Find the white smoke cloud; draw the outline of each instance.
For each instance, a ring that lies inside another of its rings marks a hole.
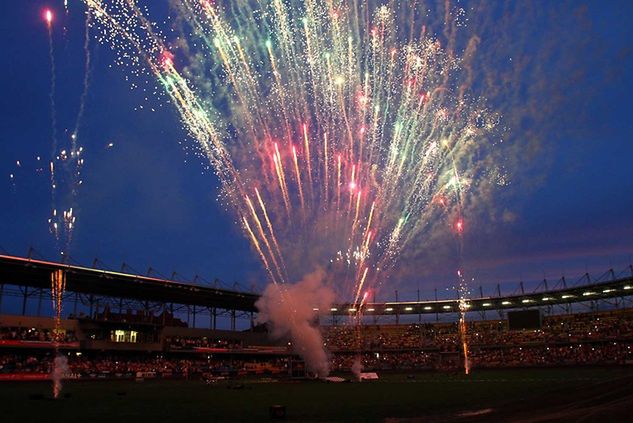
[[[276,339],[290,338],[294,349],[305,361],[307,369],[321,377],[329,375],[329,364],[328,357],[323,344],[323,339],[318,324],[315,320],[315,308],[320,309],[319,313],[327,313],[333,303],[335,296],[334,291],[325,284],[325,273],[321,268],[305,276],[302,280],[294,284],[270,284],[256,303],[259,312],[258,323],[268,323],[271,336]]]
[[[355,360],[351,368],[352,373],[353,373],[359,382],[362,380],[362,372],[363,368],[360,355],[355,359]]]
[[[55,399],[57,399],[62,389],[62,380],[67,373],[69,373],[68,362],[67,357],[62,355],[58,355],[54,358],[52,371],[50,376],[53,382],[53,394]]]

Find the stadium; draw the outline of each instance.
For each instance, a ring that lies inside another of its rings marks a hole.
[[[633,276],[630,268],[620,275],[611,270],[596,280],[587,275],[571,284],[562,279],[547,289],[547,280],[538,291],[471,299],[467,319],[467,339],[471,374],[463,375],[463,355],[456,314],[457,300],[367,303],[362,325],[349,324],[353,306],[344,303],[331,308],[329,319],[320,323],[333,372],[328,382],[313,379],[287,339],[271,340],[264,326],[256,324],[255,294],[159,278],[4,255],[0,259],[1,294],[0,314],[0,388],[7,401],[3,411],[10,421],[17,421],[29,406],[39,418],[62,410],[69,421],[88,419],[94,421],[126,420],[142,414],[143,419],[180,418],[205,418],[214,421],[248,421],[283,418],[293,421],[381,421],[388,418],[448,421],[513,420],[528,416],[530,421],[618,418],[628,417],[633,373],[633,309],[631,303]],[[59,269],[67,275],[63,304],[66,314],[56,330],[53,317],[42,312],[51,301],[51,275]],[[50,383],[55,347],[67,360],[62,403],[44,401],[51,397]],[[360,382],[350,370],[356,358],[361,357],[364,378]],[[17,303],[16,314],[6,314],[7,303]],[[537,413],[528,406],[536,401],[544,403]],[[330,409],[324,412],[317,402],[329,401]],[[160,401],[169,401],[169,408],[162,407]]]
[[[2,422],[260,422],[542,422],[631,421],[633,396],[633,182],[632,175],[633,1],[343,0],[34,0],[8,3],[0,16],[3,31],[0,77],[0,393]]]

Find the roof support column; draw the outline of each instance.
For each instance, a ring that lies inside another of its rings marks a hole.
[[[400,324],[399,323],[399,307],[395,307],[396,309],[396,325]],[[395,300],[397,304],[399,300],[398,297],[398,290],[395,290]]]
[[[40,288],[38,289],[39,293],[38,299],[37,316],[40,317],[41,315],[41,310],[43,295],[43,289]]]
[[[28,293],[28,286],[25,286],[24,289],[23,293],[22,312],[23,317],[26,313],[26,308]]]
[[[418,287],[417,291],[418,313],[418,321],[420,324],[422,320],[421,315],[419,303],[420,303],[420,291]]]

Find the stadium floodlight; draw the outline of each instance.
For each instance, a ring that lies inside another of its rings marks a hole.
[[[425,305],[424,310],[432,310],[432,307],[430,306],[426,306]]]
[[[509,301],[504,301],[503,300],[502,305],[510,305],[513,304]]]
[[[597,293],[590,291],[586,291],[588,292],[585,292],[581,295],[586,296],[594,295]]]
[[[492,304],[488,302],[484,303],[481,305],[485,307],[490,307]]]
[[[313,311],[319,311],[319,308],[313,308]]]
[[[573,298],[574,296],[575,295],[567,294],[566,295],[562,295],[562,299]]]
[[[522,303],[530,303],[534,302],[534,300],[530,299],[524,299],[523,298]]]
[[[606,289],[601,292],[605,293],[608,293],[616,291],[616,289],[610,288],[608,289]]]
[[[337,311],[337,308],[334,308],[334,307],[330,309],[330,311],[335,312]]]
[[[628,285],[626,285],[622,288],[625,290],[629,290],[632,289],[632,286]]]
[[[442,307],[444,308],[442,309],[448,309],[446,310],[451,309],[451,306],[450,305],[446,305]]]
[[[351,312],[356,312],[357,311],[356,308],[349,308],[348,311]]]
[[[405,311],[411,311],[414,309],[411,307],[407,307],[406,306]]]
[[[384,310],[388,312],[394,311],[393,310],[393,308],[391,307],[389,307]]]
[[[544,297],[543,296],[542,301],[548,301],[552,299],[551,297]]]
[[[368,312],[372,312],[376,310],[373,308],[368,308],[367,310]]]

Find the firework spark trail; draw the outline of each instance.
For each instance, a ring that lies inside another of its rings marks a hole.
[[[63,295],[65,290],[66,280],[66,276],[63,270],[59,269],[51,273],[51,288],[55,323],[56,330],[60,328],[61,323],[62,307]],[[56,342],[58,341],[56,338]]]
[[[481,169],[495,123],[477,98],[468,99],[469,75],[462,75],[459,56],[454,53],[453,28],[447,29],[445,45],[425,26],[413,28],[426,17],[423,4],[410,11],[410,24],[397,18],[406,6],[379,6],[372,2],[260,1],[210,2],[202,0],[184,0],[173,6],[180,23],[177,42],[149,20],[149,11],[135,0],[84,0],[103,38],[118,50],[120,62],[132,67],[134,73],[156,76],[179,113],[183,125],[215,169],[230,204],[236,209],[245,232],[274,281],[298,280],[308,267],[333,261],[332,272],[351,276],[353,286],[345,291],[359,299],[364,287],[382,284],[394,267],[401,252],[417,238],[461,213],[465,192],[475,196],[477,186],[485,179]],[[247,195],[255,189],[259,212]],[[441,208],[433,200],[444,198]]]
[[[72,150],[77,151],[77,138],[84,113],[86,100],[89,89],[91,63],[90,42],[90,35],[91,15],[86,13],[84,40],[83,48],[84,54],[84,74],[82,87],[82,91],[80,96],[79,107],[73,131],[71,135],[72,143]]]
[[[466,314],[470,306],[466,299],[467,291],[467,287],[462,275],[461,270],[458,275],[460,284],[458,289],[459,297],[459,331],[460,341],[462,345],[463,362],[464,372],[467,376],[470,373],[471,365],[469,357],[468,334],[466,320]]]
[[[469,296],[469,289],[462,270],[464,242],[463,237],[464,229],[464,222],[460,215],[455,225],[455,230],[457,238],[460,267],[457,272],[458,280],[457,292],[458,294],[459,320],[459,333],[462,346],[463,362],[464,372],[466,375],[470,374],[471,365],[469,357],[468,334],[466,320],[466,314],[471,304],[466,300]]]
[[[267,249],[268,254],[272,261],[274,266],[274,269],[279,277],[278,280],[285,282],[286,280],[277,259],[276,255],[276,251],[271,247],[270,243],[255,209],[248,195],[245,199],[251,212],[252,218],[255,222],[257,226],[260,235]]]
[[[267,259],[260,246],[257,238],[250,227],[250,226],[246,217],[243,217],[242,220],[244,227],[247,232],[263,263],[272,281],[277,285],[278,281],[269,264]]]
[[[51,85],[49,94],[51,113],[51,156],[49,164],[51,199],[51,215],[48,220],[50,230],[54,237],[57,249],[63,257],[68,253],[76,224],[76,201],[79,189],[83,182],[81,178],[81,171],[84,164],[83,149],[79,144],[78,136],[85,109],[86,100],[89,88],[91,60],[90,49],[90,14],[86,15],[83,47],[84,57],[84,72],[78,110],[73,127],[69,134],[69,141],[65,144],[61,144],[58,138],[57,131],[58,122],[57,117],[56,90],[56,65],[53,35],[53,23],[55,16],[49,8],[43,11],[47,28],[49,47],[49,58],[51,66]]]
[[[309,143],[309,138],[308,133],[307,126],[304,122],[303,127],[303,134],[305,150],[307,169],[309,187],[311,195],[311,199],[314,196],[313,191],[313,181],[312,174],[311,159]]]
[[[295,146],[293,144],[292,148],[294,164],[295,171],[296,177],[297,185],[299,192],[301,207],[302,211],[306,210],[305,209],[305,202],[303,193],[303,189],[301,181],[301,175],[299,169],[297,155]]]
[[[56,69],[52,30],[53,12],[48,9],[44,11],[44,17],[47,27],[49,50],[49,60],[51,68],[51,72],[49,96],[51,112],[51,155],[49,167],[51,194],[51,202],[52,216],[49,220],[50,228],[56,240],[59,241],[59,227],[56,219],[57,215],[56,204],[56,192],[57,188],[54,162],[57,151],[57,114],[55,101],[56,81]]]
[[[84,160],[82,154],[83,148],[78,145],[78,133],[83,118],[89,85],[90,69],[90,14],[86,15],[83,50],[85,63],[82,90],[79,100],[79,106],[73,129],[70,135],[70,143],[67,149],[59,146],[57,134],[56,84],[56,66],[52,27],[54,16],[50,9],[46,9],[43,16],[47,26],[51,71],[50,90],[49,94],[51,113],[51,156],[49,164],[52,214],[48,221],[50,229],[54,236],[57,248],[63,258],[68,254],[76,222],[74,207],[79,187],[82,183],[80,176]],[[58,399],[61,390],[61,380],[67,370],[65,363],[65,357],[58,355],[61,338],[61,323],[63,300],[66,284],[66,273],[60,269],[51,273],[51,291],[52,305],[54,312],[54,330],[53,343],[56,357],[53,362],[53,371],[51,375],[53,382],[53,396]],[[68,3],[64,2],[65,13],[68,14]],[[63,210],[58,214],[58,204]]]
[[[466,324],[465,315],[466,309],[462,309],[462,301],[460,301],[460,307],[459,330],[460,338],[462,345],[462,349],[464,364],[464,372],[466,375],[470,374],[471,363],[469,357],[469,349],[467,339],[467,328]]]
[[[59,348],[59,344],[61,340],[61,321],[63,301],[63,297],[66,285],[66,273],[61,269],[57,269],[51,273],[51,291],[52,305],[54,313],[54,326],[53,343],[56,357],[58,354]],[[63,376],[56,367],[58,363],[57,359],[54,360],[53,379],[53,394],[55,399],[58,398],[61,391],[61,377]]]
[[[270,237],[275,248],[273,255],[276,254],[280,261],[282,270],[285,277],[287,280],[287,271],[283,256],[271,222],[267,211],[264,203],[257,188],[255,188],[255,192],[263,215],[266,222],[267,227]]]
[[[289,215],[292,207],[290,201],[290,197],[288,191],[288,187],[286,181],[285,173],[282,161],[280,151],[279,153],[278,143],[275,143],[274,146],[275,149],[274,156],[276,160],[276,167],[280,181],[280,185],[286,206],[286,209]]]
[[[353,308],[349,308],[349,316],[350,320],[355,326],[357,353],[356,363],[352,367],[352,372],[356,375],[359,382],[363,381],[361,376],[362,369],[362,364],[363,342],[362,336],[363,322],[363,315],[364,317],[363,309],[366,303],[368,296],[367,290],[363,295],[360,304],[356,305],[358,301],[358,295],[354,303]]]
[[[90,41],[90,23],[91,15],[86,13],[83,50],[84,54],[84,69],[82,85],[82,91],[80,95],[78,111],[75,120],[75,124],[70,136],[70,150],[69,159],[65,166],[65,170],[69,179],[67,182],[69,191],[67,200],[70,206],[67,210],[63,212],[63,221],[65,233],[65,238],[62,253],[68,252],[73,236],[73,232],[76,225],[76,216],[73,212],[73,206],[75,205],[79,187],[83,182],[81,179],[81,172],[84,162],[82,155],[83,149],[78,142],[79,131],[83,118],[87,96],[89,89],[91,64]],[[66,13],[68,13],[67,4],[66,5]]]
[[[360,295],[364,285],[366,277],[367,277],[367,273],[369,269],[366,267],[360,280],[358,283],[358,287],[354,300],[353,304],[357,304],[360,297]]]
[[[323,168],[324,183],[323,190],[324,188],[323,195],[324,201],[327,203],[329,200],[329,166],[328,143],[327,132],[323,136],[324,143],[323,146],[323,151],[324,155],[323,158],[323,162],[324,170]]]

